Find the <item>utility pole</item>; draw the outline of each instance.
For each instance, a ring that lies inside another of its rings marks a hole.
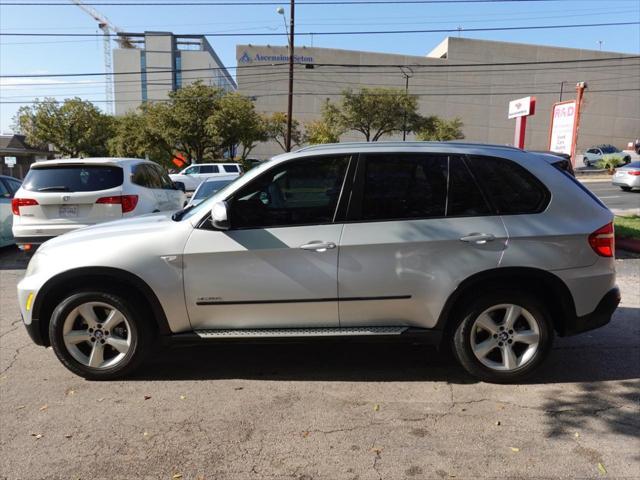
[[[565,80],[561,81],[561,86],[560,90],[559,101],[562,102],[563,94],[563,88],[565,81],[563,81]]]
[[[289,52],[289,73],[288,96],[287,130],[286,141],[286,151],[291,152],[292,136],[292,130],[293,98],[294,64],[294,38],[295,16],[295,0],[291,0],[290,5],[290,9]]]
[[[402,74],[405,78],[405,94],[408,98],[409,79],[413,76],[413,70],[409,67],[403,65],[400,69]],[[403,120],[403,141],[406,141],[407,125],[407,113],[405,108]]]

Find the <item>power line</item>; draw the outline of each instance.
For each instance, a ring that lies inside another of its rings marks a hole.
[[[498,92],[438,92],[432,93],[428,92],[418,93],[413,93],[411,95],[420,97],[425,96],[495,96],[518,95],[557,95],[560,90],[548,90],[546,91],[520,91]],[[333,96],[341,96],[344,92],[293,92],[297,96],[316,96],[320,97]],[[632,92],[640,91],[640,88],[620,88],[618,89],[609,89],[589,90],[589,94],[600,93],[609,93]],[[56,100],[51,101],[45,100],[39,101],[0,101],[0,104],[18,104],[22,105],[44,103],[60,103]],[[261,98],[279,96],[286,96],[289,92],[277,92],[251,96],[257,98]],[[138,103],[134,100],[116,100],[115,103]],[[105,103],[107,100],[96,100],[91,103]],[[153,102],[167,102],[170,100],[162,99],[158,99]],[[201,100],[197,96],[188,100]]]
[[[557,29],[602,27],[640,25],[640,21],[627,22],[592,23],[584,24],[566,24],[546,25],[468,28],[463,28],[463,32],[484,32]],[[459,28],[447,28],[445,29],[424,29],[402,30],[381,30],[359,31],[331,31],[309,32],[296,32],[294,36],[324,36],[345,35],[349,36],[362,35],[382,35],[438,33],[457,33]],[[107,34],[89,33],[39,33],[17,32],[1,32],[0,36],[27,37],[105,37]],[[202,34],[203,36],[218,37],[283,37],[283,32],[258,32],[254,33],[240,32],[211,32]],[[117,34],[109,34],[114,38],[120,36]],[[543,1],[541,0],[525,0],[529,1]]]
[[[296,4],[301,6],[308,5],[385,5],[412,4],[487,4],[510,3],[542,3],[579,1],[582,3],[586,0],[299,0]],[[239,1],[235,2],[227,1],[174,1],[170,3],[153,1],[145,2],[141,1],[133,2],[88,2],[84,5],[99,6],[193,6],[203,5],[208,6],[278,6],[283,2],[273,1]],[[68,6],[71,4],[64,2],[44,2],[1,2],[0,6]]]
[[[363,64],[331,63],[312,63],[313,67],[367,68],[398,68],[402,67],[421,68],[432,68],[487,67],[539,65],[547,65],[570,64],[634,60],[640,59],[640,55],[628,55],[623,56],[581,59],[554,60],[542,61],[504,62],[474,63],[463,63],[453,64],[445,63],[423,64]],[[83,73],[48,74],[20,74],[0,75],[0,78],[50,78],[96,76],[106,76],[106,72],[85,72]],[[225,70],[232,69],[268,68],[289,65],[285,63],[266,63],[264,64],[241,65],[234,67],[214,67],[187,69],[180,70],[181,73],[189,72]],[[151,72],[147,71],[114,72],[110,75],[118,76],[123,75],[139,75],[143,73],[153,76],[170,73],[175,70],[173,68],[155,70]],[[242,72],[236,73],[243,76]],[[585,66],[576,68],[588,68]]]

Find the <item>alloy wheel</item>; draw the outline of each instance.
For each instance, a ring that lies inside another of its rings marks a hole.
[[[72,310],[65,319],[62,334],[65,347],[75,360],[85,366],[97,369],[106,369],[117,365],[124,359],[131,348],[133,338],[133,332],[127,319],[116,307],[103,302],[88,302],[80,305]]]
[[[540,339],[540,331],[538,323],[534,316],[523,307],[513,304],[499,304],[488,308],[477,317],[471,328],[471,348],[476,358],[485,366],[493,370],[510,371],[523,367],[533,359],[539,347]]]

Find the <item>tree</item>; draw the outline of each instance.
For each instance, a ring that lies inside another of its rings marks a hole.
[[[18,131],[26,135],[28,142],[34,145],[43,145],[52,144],[56,150],[65,156],[75,157],[94,156],[105,156],[108,150],[107,143],[113,132],[113,122],[111,117],[103,113],[89,101],[85,101],[78,98],[67,99],[61,104],[54,99],[47,98],[42,101],[37,101],[32,107],[22,107],[13,119]]]
[[[415,130],[417,139],[424,141],[445,141],[461,139],[465,139],[462,129],[463,123],[459,117],[449,120],[448,120],[437,117],[427,117],[426,121]]]
[[[239,147],[240,159],[244,162],[258,142],[267,140],[267,134],[263,120],[255,110],[254,103],[248,98],[237,93],[228,93],[221,98],[214,113],[207,120],[207,132],[224,148],[232,152],[236,145]]]
[[[170,145],[166,144],[163,139],[153,133],[148,127],[148,121],[149,111],[153,109],[153,106],[147,105],[136,111],[115,118],[114,136],[108,142],[110,154],[114,156],[125,157],[147,158],[160,164],[171,165],[171,160],[173,156],[173,150]]]
[[[223,95],[223,90],[205,85],[199,81],[169,93],[169,101],[162,103],[158,102],[148,107],[147,116],[147,127],[150,133],[183,154],[188,163],[199,163],[205,160],[212,160],[219,156],[221,148],[218,140],[209,134],[207,130],[207,121],[215,112]]]
[[[276,112],[269,116],[265,116],[263,120],[264,122],[267,139],[275,141],[282,149],[284,151],[286,151],[287,117],[286,113],[280,112]],[[302,135],[298,121],[294,119],[292,123],[292,134],[291,145],[296,146],[302,144]]]
[[[314,144],[337,143],[340,141],[340,136],[346,131],[341,122],[339,112],[336,107],[327,100],[323,106],[322,111],[322,119],[305,123],[304,143]]]
[[[416,97],[408,95],[403,91],[395,89],[383,88],[363,88],[359,93],[348,90],[344,91],[342,100],[338,105],[328,104],[326,108],[335,115],[342,127],[346,130],[354,130],[361,133],[365,136],[366,141],[377,141],[384,135],[403,130],[406,117],[408,126],[420,117],[417,113],[417,101]]]

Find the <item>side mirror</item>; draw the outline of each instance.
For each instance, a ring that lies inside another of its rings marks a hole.
[[[211,212],[211,221],[214,228],[221,230],[228,230],[230,226],[229,227],[228,214],[228,210],[226,202],[216,202],[213,206]]]
[[[184,183],[179,181],[175,181],[174,184],[174,188],[183,192],[184,193],[186,193],[186,187]]]

